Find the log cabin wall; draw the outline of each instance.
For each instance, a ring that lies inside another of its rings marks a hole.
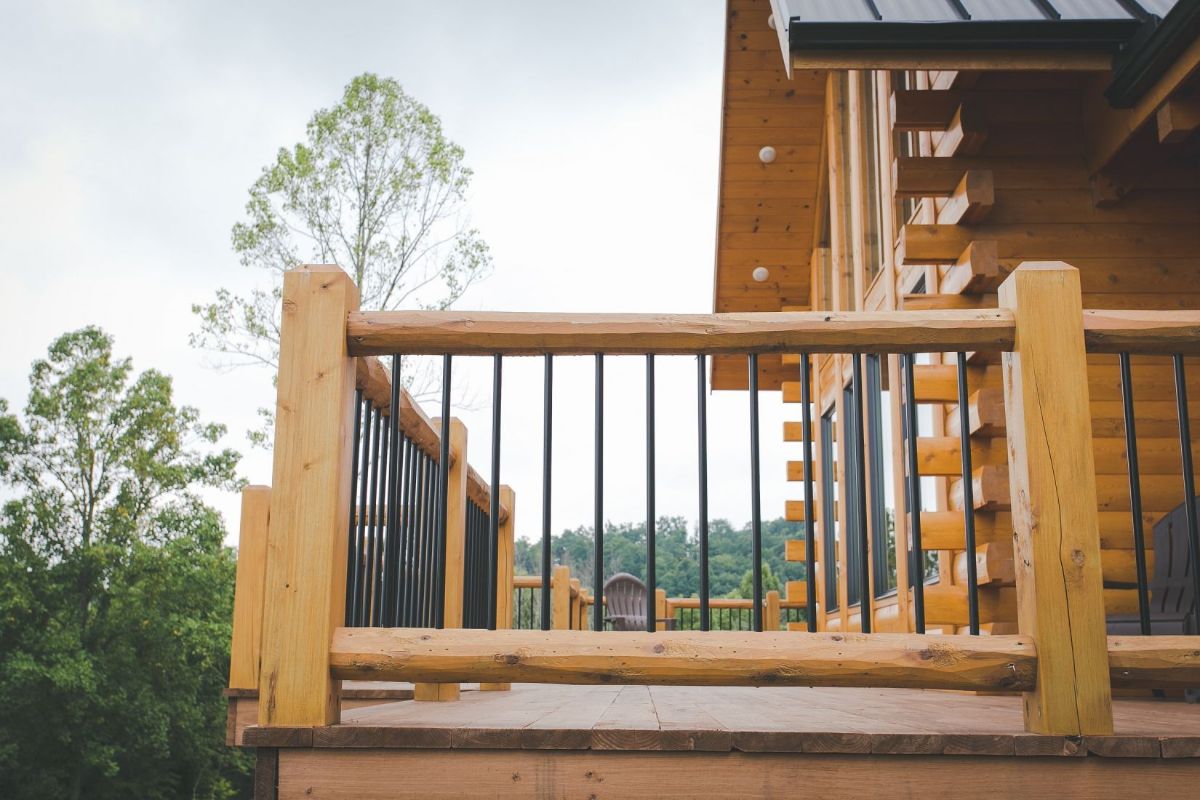
[[[898,233],[894,255],[896,291],[877,293],[884,304],[894,297],[897,309],[995,307],[995,290],[1006,274],[1023,261],[1064,261],[1080,269],[1085,308],[1200,309],[1200,172],[1193,152],[1147,150],[1135,188],[1122,198],[1108,197],[1092,178],[1088,110],[1102,102],[1103,80],[1086,73],[980,73],[972,75],[943,72],[886,76],[893,83],[887,107],[888,140],[901,142],[909,154],[895,154],[889,211],[896,220],[917,203]],[[1002,387],[999,361],[981,356],[970,358],[969,382],[981,614],[985,630],[1014,632],[1016,618]],[[1117,356],[1089,356],[1089,380],[1096,459],[1106,608],[1110,614],[1136,614],[1135,577],[1129,491]],[[1168,358],[1134,357],[1133,370],[1146,544],[1153,546],[1152,526],[1183,501],[1173,378]],[[962,487],[957,436],[956,367],[949,363],[917,367],[916,396],[934,410],[933,423],[918,442],[922,474],[938,476],[937,508],[924,516],[927,542],[962,542]],[[927,592],[927,622],[950,631],[963,626],[965,555],[960,548],[939,553],[941,581]],[[1193,368],[1188,388],[1194,398],[1200,382]],[[1194,426],[1200,406],[1193,402],[1190,415]]]

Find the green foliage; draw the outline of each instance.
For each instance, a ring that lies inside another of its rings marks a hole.
[[[113,359],[111,339],[96,328],[86,328],[60,337],[33,367],[23,420],[7,413],[7,403],[0,404],[0,488],[9,499],[0,512],[0,783],[4,798],[224,798],[247,792],[247,757],[223,746],[224,704],[220,694],[227,677],[235,556],[224,544],[222,519],[194,495],[198,487],[236,488],[237,453],[214,447],[224,430],[201,422],[195,409],[174,405],[170,378],[151,370],[134,377],[130,361]]]
[[[699,596],[699,542],[696,532],[690,531],[684,517],[662,517],[657,521],[655,538],[657,583],[671,597]],[[752,544],[749,526],[735,530],[726,519],[715,519],[709,525],[709,574],[711,597],[751,597],[748,582],[752,563]],[[646,553],[645,525],[628,523],[617,525],[609,523],[604,532],[604,573],[606,578],[623,571],[644,580]],[[786,581],[804,579],[804,564],[785,562],[785,540],[803,537],[803,525],[780,519],[763,522],[764,591],[774,588],[781,589]],[[555,563],[569,565],[573,577],[578,577],[584,587],[593,588],[593,533],[591,527],[581,527],[552,537],[552,556]],[[515,544],[515,573],[519,575],[541,574],[541,543],[519,538]]]
[[[232,244],[243,265],[266,271],[270,283],[243,297],[221,288],[211,303],[193,305],[200,331],[190,338],[194,346],[226,354],[234,364],[261,364],[277,368],[283,272],[304,263],[338,264],[349,272],[359,287],[362,309],[446,309],[491,269],[491,256],[478,231],[464,224],[466,195],[473,172],[463,164],[464,150],[445,136],[439,118],[405,92],[396,81],[366,73],[352,79],[337,106],[317,111],[307,125],[305,141],[281,150],[250,188],[244,220],[233,225]],[[429,381],[420,364],[411,362],[403,368],[402,380],[407,386]],[[263,431],[252,433],[251,441],[262,442]]]

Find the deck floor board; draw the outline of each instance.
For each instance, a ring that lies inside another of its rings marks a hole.
[[[343,710],[342,724],[313,730],[311,740],[315,747],[437,748],[641,751],[778,752],[826,754],[1026,756],[1200,757],[1200,706],[1169,700],[1119,698],[1114,704],[1115,736],[1078,738],[1031,735],[1023,730],[1021,698],[930,690],[770,687],[584,686],[515,684],[509,692],[471,692],[450,703],[399,701]],[[246,729],[247,743],[262,746],[296,746],[306,739],[284,729]]]

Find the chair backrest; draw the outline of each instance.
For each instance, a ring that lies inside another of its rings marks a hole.
[[[637,617],[644,617],[646,612],[645,584],[638,578],[627,573],[618,573],[607,580],[604,585],[604,594],[608,615],[616,617],[622,616]]]
[[[1186,504],[1182,504],[1156,523],[1154,530],[1154,549],[1155,555],[1154,576],[1151,582],[1151,601],[1154,611],[1169,614],[1187,614],[1192,608],[1195,600],[1191,574],[1190,537],[1187,521]]]

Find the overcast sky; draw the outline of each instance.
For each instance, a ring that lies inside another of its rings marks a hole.
[[[243,432],[255,424],[255,408],[274,402],[268,374],[254,370],[216,371],[211,356],[189,348],[190,304],[208,299],[219,285],[243,292],[264,279],[239,265],[229,246],[230,227],[240,219],[248,188],[279,147],[297,143],[313,110],[335,104],[349,78],[367,70],[391,77],[438,114],[475,172],[470,200],[471,220],[493,249],[495,274],[471,290],[459,307],[482,310],[710,312],[712,304],[724,3],[720,0],[593,2],[296,2],[182,3],[82,1],[10,4],[0,31],[0,241],[0,396],[23,409],[29,365],[58,333],[96,323],[115,336],[118,353],[174,376],[178,402],[198,406],[204,417],[230,426],[226,443],[245,452],[241,473],[254,483],[270,483],[270,454],[249,449]],[[592,517],[592,365],[589,359],[559,359],[556,369],[553,528],[590,524]],[[606,517],[615,522],[644,519],[644,362],[639,358],[609,359]],[[658,358],[658,513],[696,517],[695,368],[691,358]],[[505,362],[504,480],[517,490],[519,535],[541,535],[541,363],[531,358]],[[741,524],[750,517],[746,394],[721,392],[710,399],[712,515]],[[458,360],[454,381],[468,386],[480,402],[459,412],[468,423],[471,463],[488,475],[490,364]],[[786,493],[779,396],[763,395],[764,517],[779,516]],[[215,492],[208,495],[236,532],[237,497]]]

